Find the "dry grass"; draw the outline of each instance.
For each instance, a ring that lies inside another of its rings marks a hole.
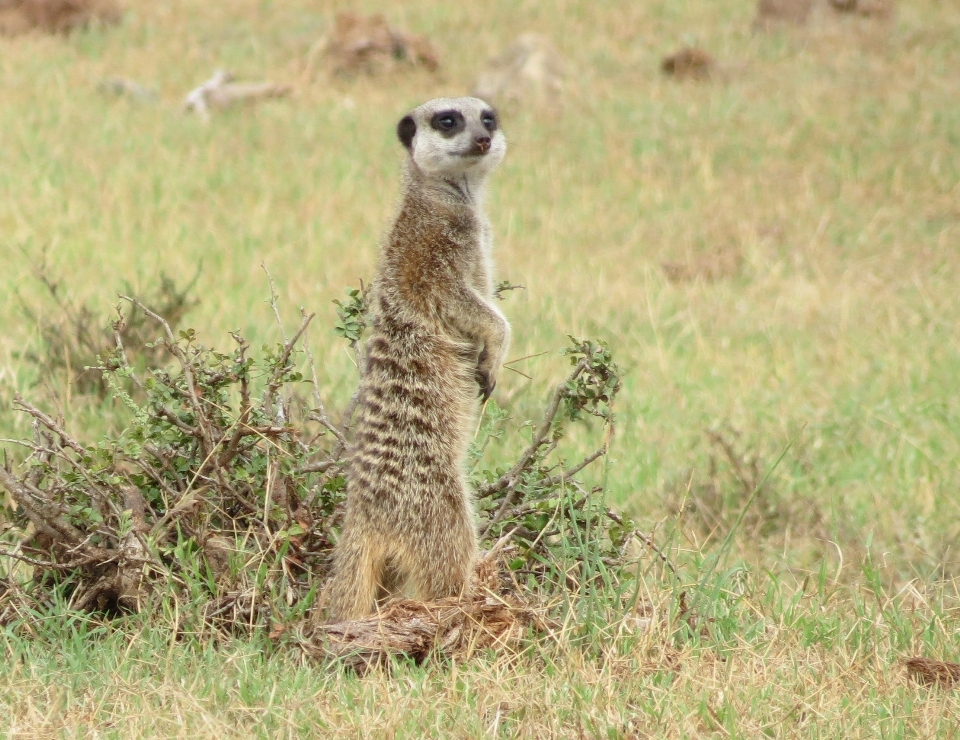
[[[960,489],[960,297],[960,170],[957,68],[960,63],[960,9],[935,0],[902,3],[890,20],[837,13],[818,3],[805,26],[755,35],[752,3],[506,2],[471,4],[238,0],[222,5],[176,1],[131,6],[121,27],[57,37],[27,36],[1,41],[0,96],[0,422],[4,437],[24,433],[30,421],[12,412],[13,389],[54,399],[72,426],[99,430],[116,422],[109,405],[73,395],[58,374],[42,377],[19,354],[39,347],[40,336],[17,308],[14,286],[43,313],[53,310],[30,275],[44,247],[77,305],[95,301],[106,315],[125,279],[144,292],[161,274],[190,275],[205,261],[190,322],[209,343],[226,345],[228,329],[276,343],[260,262],[267,263],[282,293],[281,308],[291,326],[301,304],[332,325],[331,300],[372,272],[377,240],[392,209],[400,157],[392,126],[406,109],[430,96],[468,91],[483,61],[527,30],[549,38],[567,63],[563,111],[518,107],[503,122],[512,148],[489,197],[502,276],[526,286],[503,303],[516,331],[515,358],[561,347],[566,333],[608,336],[629,374],[618,407],[621,428],[607,475],[612,496],[648,531],[663,520],[657,539],[687,575],[680,585],[653,578],[650,602],[665,605],[646,633],[615,638],[620,621],[574,614],[596,634],[594,653],[562,644],[438,671],[406,667],[356,680],[260,655],[269,645],[237,641],[215,650],[142,625],[44,633],[35,645],[4,639],[3,727],[11,736],[236,736],[248,726],[263,736],[645,737],[899,737],[956,735],[957,693],[915,685],[901,661],[912,656],[957,662]],[[712,483],[703,430],[730,427],[744,433],[745,449],[770,464],[797,438],[767,483],[780,501],[803,500],[820,513],[815,526],[779,528],[770,536],[732,537],[696,632],[678,623],[673,587],[694,591],[723,535],[669,516],[673,494]],[[434,42],[443,65],[441,78],[416,70],[349,81],[314,74],[306,59],[339,10],[375,13]],[[205,127],[179,111],[182,96],[216,68],[296,86],[295,97],[225,114]],[[550,355],[523,361],[497,392],[513,419],[524,420],[563,371]],[[706,48],[733,71],[712,85],[678,85],[658,72],[662,55],[688,44]],[[314,332],[324,398],[347,399],[356,375],[340,345]],[[155,106],[109,98],[96,91],[97,80],[117,75],[161,91]],[[735,269],[700,269],[717,255],[737,255]],[[508,457],[507,441],[488,450],[489,464]]]
[[[745,617],[727,641],[677,642],[670,625],[656,620],[646,632],[632,633],[615,625],[596,639],[597,650],[586,653],[553,642],[517,655],[478,653],[467,663],[422,669],[403,663],[356,678],[350,674],[275,654],[262,642],[230,644],[216,650],[180,646],[170,637],[129,624],[125,630],[64,635],[57,656],[37,646],[14,646],[26,659],[3,664],[4,725],[9,737],[241,737],[465,737],[557,738],[728,737],[952,737],[960,702],[957,692],[917,685],[900,662],[892,658],[903,622],[889,623],[855,601],[837,600],[829,610],[849,609],[850,619],[824,623],[823,604],[815,597],[784,612],[761,598],[756,604],[767,616]],[[932,610],[909,597],[895,601],[898,608],[914,609],[911,626],[921,631]],[[844,632],[862,641],[857,647]]]
[[[394,599],[370,616],[350,622],[317,625],[299,644],[305,655],[322,662],[345,665],[361,675],[379,667],[388,667],[397,656],[420,665],[429,658],[465,662],[480,654],[495,652],[508,656],[516,653],[526,637],[528,645],[548,632],[552,626],[544,608],[531,606],[516,593],[504,593],[498,588],[489,588],[479,577],[471,592],[463,597],[449,597],[431,602],[423,602],[407,599]],[[491,575],[498,580],[497,564],[493,561]]]

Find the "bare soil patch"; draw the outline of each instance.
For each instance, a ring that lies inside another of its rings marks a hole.
[[[713,58],[707,51],[694,47],[687,47],[663,58],[661,65],[661,71],[665,74],[679,80],[685,79],[706,80],[712,76],[716,66]]]
[[[340,75],[379,74],[394,71],[401,68],[421,67],[431,72],[438,71],[440,64],[439,56],[434,46],[426,36],[414,34],[391,26],[381,14],[366,16],[350,12],[341,12],[336,15],[331,33],[313,50],[322,52],[332,72]]]
[[[47,33],[65,33],[97,23],[106,25],[118,23],[123,15],[119,5],[111,0],[0,0],[0,35],[17,35],[35,30]]]

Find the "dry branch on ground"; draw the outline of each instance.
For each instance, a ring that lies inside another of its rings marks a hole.
[[[206,81],[191,91],[184,99],[183,105],[184,111],[197,113],[204,121],[209,120],[211,110],[223,110],[240,104],[250,104],[267,99],[285,97],[291,93],[293,89],[290,85],[268,82],[234,82],[234,76],[230,72],[218,70]]]
[[[391,657],[401,655],[420,664],[431,656],[463,661],[478,651],[487,649],[514,650],[525,635],[534,632],[546,632],[556,626],[549,619],[543,606],[535,607],[525,601],[516,593],[502,588],[500,572],[505,566],[496,550],[479,560],[471,592],[462,597],[451,597],[430,602],[420,602],[408,599],[396,599],[389,602],[374,614],[355,621],[318,625],[298,643],[306,655],[314,659],[340,661],[360,673],[387,663]]]

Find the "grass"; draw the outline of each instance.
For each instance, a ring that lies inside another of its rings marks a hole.
[[[919,687],[906,679],[896,657],[907,651],[939,652],[950,647],[941,627],[950,620],[940,598],[921,598],[914,590],[891,596],[867,590],[850,593],[833,585],[829,576],[807,594],[787,593],[776,579],[757,578],[742,572],[725,575],[714,619],[700,632],[655,629],[639,635],[600,634],[591,650],[572,649],[563,642],[543,644],[513,659],[488,654],[449,668],[404,666],[358,679],[326,666],[305,664],[262,639],[215,645],[182,639],[133,617],[105,626],[59,620],[37,621],[31,639],[8,638],[1,670],[6,731],[10,737],[453,737],[802,737],[956,737],[957,695]]]
[[[408,668],[359,680],[297,661],[254,640],[209,646],[132,617],[106,626],[48,616],[33,639],[5,636],[0,729],[13,737],[291,736],[616,737],[956,737],[957,694],[915,688],[896,662],[909,653],[960,661],[957,580],[960,576],[960,339],[960,111],[955,70],[960,62],[960,9],[932,0],[903,3],[894,28],[819,16],[808,31],[752,35],[750,2],[594,3],[573,0],[471,4],[363,2],[356,6],[433,37],[444,57],[442,78],[415,73],[388,81],[306,79],[302,61],[341,3],[235,1],[218,6],[181,1],[132,7],[122,28],[0,43],[0,437],[26,435],[29,421],[10,409],[14,388],[61,411],[73,427],[96,433],[123,421],[114,406],[80,396],[21,357],[39,342],[15,295],[47,315],[54,310],[31,275],[43,252],[71,296],[108,312],[125,280],[142,289],[167,274],[191,277],[202,259],[198,305],[186,319],[208,343],[228,345],[227,331],[238,327],[257,344],[278,341],[261,262],[277,281],[284,319],[293,326],[300,306],[320,312],[312,341],[324,397],[342,406],[356,381],[352,362],[332,333],[333,298],[372,273],[379,238],[393,208],[401,156],[392,125],[411,106],[438,94],[466,92],[479,60],[528,28],[550,35],[570,64],[562,113],[541,109],[504,111],[510,151],[489,195],[500,275],[528,288],[510,293],[503,307],[515,327],[515,358],[543,352],[503,379],[498,401],[518,422],[528,418],[565,369],[557,353],[568,333],[607,338],[628,374],[618,409],[620,425],[609,473],[609,497],[667,544],[682,573],[678,582],[648,576],[655,627],[641,635],[613,637],[619,620],[597,616],[594,647],[538,646],[514,661],[490,656],[447,669]],[[246,78],[294,82],[297,97],[219,116],[207,127],[178,110],[179,98],[220,65]],[[747,499],[738,472],[704,430],[719,431],[765,472],[793,439],[720,561],[715,556]],[[721,79],[706,85],[674,83],[658,75],[658,57],[692,41],[720,60]],[[739,268],[719,280],[669,281],[662,262],[692,265],[715,251],[740,257]],[[161,103],[144,106],[100,94],[97,79],[125,75],[160,90]],[[678,598],[708,572],[696,630],[679,614]],[[709,506],[723,514],[718,529],[703,515]]]

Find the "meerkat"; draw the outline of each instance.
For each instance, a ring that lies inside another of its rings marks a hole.
[[[477,551],[474,506],[466,479],[465,460],[480,398],[484,402],[493,391],[510,342],[510,326],[493,301],[492,234],[482,206],[487,176],[503,159],[507,145],[494,108],[478,98],[435,98],[400,119],[396,132],[407,153],[399,212],[381,250],[371,296],[372,332],[367,342],[358,398],[358,410],[347,480],[347,501],[343,530],[335,551],[333,575],[328,596],[328,619],[333,622],[359,618],[371,612],[382,598],[401,593],[423,601],[462,594],[469,586]]]

